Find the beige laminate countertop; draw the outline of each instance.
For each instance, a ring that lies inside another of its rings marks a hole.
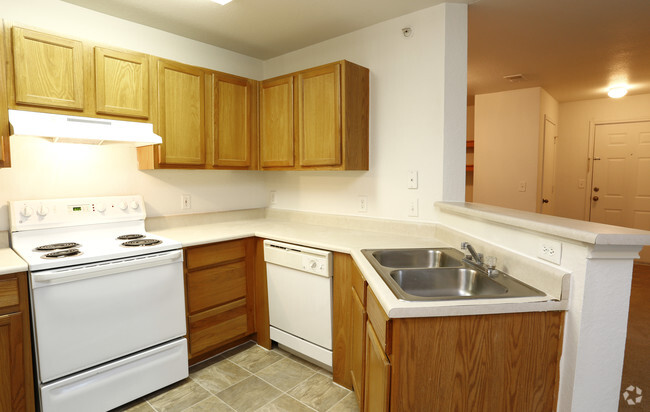
[[[28,267],[26,262],[19,257],[11,248],[0,248],[0,275],[27,271]]]
[[[364,249],[426,247],[448,247],[449,245],[433,237],[423,237],[385,233],[377,231],[361,230],[263,218],[224,222],[186,225],[157,230],[147,229],[152,233],[180,241],[183,247],[187,247],[254,236],[269,239],[337,252],[350,254],[361,271],[387,314],[392,318],[448,316],[524,312],[566,310],[568,302],[555,300],[550,296],[519,298],[460,300],[454,301],[409,302],[398,300],[360,251]]]

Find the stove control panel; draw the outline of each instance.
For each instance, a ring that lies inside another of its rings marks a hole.
[[[142,196],[133,195],[131,196],[121,196],[86,198],[9,201],[10,220],[11,232],[15,231],[84,225],[139,220],[143,220],[147,217]]]

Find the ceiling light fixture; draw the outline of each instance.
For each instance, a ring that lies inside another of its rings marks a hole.
[[[626,95],[628,91],[627,88],[618,86],[620,87],[614,87],[610,88],[608,92],[608,96],[612,98],[620,98]]]
[[[224,5],[232,1],[233,0],[210,0],[221,5]]]

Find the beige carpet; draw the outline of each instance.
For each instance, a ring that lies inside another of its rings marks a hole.
[[[635,405],[629,405],[621,394],[619,405],[619,411],[632,412],[650,412],[650,265],[635,265],[634,270],[631,295],[624,365],[621,385],[622,391],[631,386],[642,388],[642,399],[640,403]],[[636,390],[633,396],[627,397],[636,399]]]

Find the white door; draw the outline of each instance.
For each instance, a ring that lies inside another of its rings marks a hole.
[[[551,215],[554,213],[555,192],[555,165],[557,142],[557,125],[547,118],[545,118],[544,133],[542,171],[542,184],[541,213]]]
[[[597,125],[595,129],[595,138],[590,221],[646,230],[650,230],[650,121]]]

